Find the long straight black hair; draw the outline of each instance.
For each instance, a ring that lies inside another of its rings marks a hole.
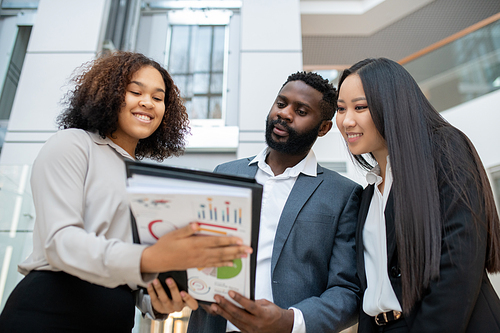
[[[358,74],[361,80],[370,112],[375,126],[387,144],[394,181],[391,189],[394,200],[396,238],[402,283],[402,309],[407,314],[422,297],[431,280],[439,278],[439,271],[443,225],[440,203],[438,179],[449,184],[455,198],[470,208],[477,226],[488,229],[486,268],[489,272],[500,272],[500,225],[492,191],[486,172],[473,145],[465,135],[446,121],[432,106],[424,95],[411,75],[398,63],[385,58],[369,59],[361,61],[344,71],[339,81],[339,91],[344,80],[351,74]],[[373,166],[361,155],[354,155],[354,159],[364,168],[368,170]],[[475,187],[478,198],[470,198],[471,185]],[[473,210],[472,200],[481,206],[478,213],[477,204]],[[469,182],[464,184],[464,175]]]

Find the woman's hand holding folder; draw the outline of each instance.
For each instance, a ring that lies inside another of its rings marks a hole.
[[[185,291],[179,291],[179,290],[173,278],[167,278],[165,282],[169,289],[172,298],[169,297],[158,279],[149,284],[147,289],[150,296],[152,304],[155,310],[156,311],[163,314],[169,314],[176,311],[181,311],[186,305],[193,310],[198,309],[198,302]]]
[[[211,267],[232,266],[232,260],[245,257],[253,251],[250,246],[243,246],[241,238],[230,236],[203,236],[199,237],[195,235],[199,230],[199,225],[196,223],[190,223],[189,225],[171,232],[159,238],[156,243],[148,247],[143,251],[141,259],[141,272],[145,273],[184,270],[197,267]]]

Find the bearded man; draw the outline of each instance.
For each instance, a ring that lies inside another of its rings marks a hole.
[[[317,164],[312,147],[317,138],[326,135],[332,127],[332,119],[336,110],[336,90],[331,84],[316,73],[299,72],[289,76],[279,92],[266,120],[266,137],[267,147],[256,156],[223,164],[216,167],[215,172],[252,177],[264,187],[257,257],[255,302],[233,291],[228,293],[242,308],[216,294],[214,304],[201,307],[192,313],[188,327],[188,333],[265,332],[275,333],[279,332],[296,333],[338,332],[354,324],[356,320],[359,301],[359,284],[356,272],[356,261],[354,241],[361,186],[333,171],[324,168]]]

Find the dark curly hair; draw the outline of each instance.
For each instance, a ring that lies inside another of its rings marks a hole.
[[[66,96],[64,101],[65,109],[56,119],[60,129],[77,128],[93,132],[98,132],[102,138],[112,134],[118,129],[118,114],[125,101],[126,88],[130,82],[134,74],[144,66],[150,66],[158,70],[162,77],[166,88],[165,105],[165,112],[161,123],[155,132],[147,138],[139,140],[135,153],[137,159],[150,158],[159,162],[172,155],[178,156],[182,154],[185,146],[184,136],[190,132],[187,113],[177,87],[168,73],[159,63],[139,53],[118,51],[110,54],[104,54],[92,61],[86,63],[77,69],[71,81],[77,85]]]
[[[281,88],[282,89],[288,82],[293,81],[300,80],[323,94],[323,97],[320,105],[324,120],[331,120],[336,112],[337,106],[337,93],[336,89],[329,81],[318,74],[314,72],[299,72],[289,75],[286,81]]]

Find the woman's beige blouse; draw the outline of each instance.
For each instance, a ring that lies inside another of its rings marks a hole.
[[[108,138],[103,139],[97,134],[77,129],[60,130],[48,140],[41,150],[34,163],[31,179],[31,185],[36,213],[36,220],[33,233],[33,252],[19,267],[19,272],[25,275],[32,270],[63,271],[89,282],[112,288],[126,283],[134,290],[138,284],[144,286],[154,278],[156,274],[140,274],[140,258],[145,246],[132,243],[130,212],[126,192],[126,174],[123,159],[132,159],[132,157]]]

